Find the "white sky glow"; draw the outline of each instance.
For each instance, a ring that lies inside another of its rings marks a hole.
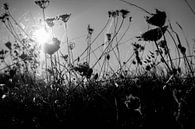
[[[45,44],[47,41],[49,44],[50,39],[51,41],[52,36],[50,32],[43,27],[41,28],[40,28],[36,30],[33,32],[33,36],[37,42],[41,45]]]

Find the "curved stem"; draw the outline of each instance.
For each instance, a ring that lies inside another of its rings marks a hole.
[[[163,61],[164,64],[165,62],[165,64],[169,70],[169,72],[173,71],[171,69],[165,60],[161,52],[160,51],[160,50],[156,41],[154,41],[155,45],[157,49],[160,54],[161,57]]]
[[[22,31],[29,39],[31,39],[29,35],[30,34],[26,34],[28,33],[22,28],[20,24],[18,24],[18,23],[13,16],[12,16],[10,11],[8,11],[9,16],[11,17],[14,22]]]
[[[187,5],[190,9],[195,16],[195,12],[187,0],[184,0]]]
[[[64,25],[66,36],[67,47],[68,55],[68,64],[71,64],[71,56],[70,58],[71,54],[69,46],[68,32],[67,24],[66,22]]]
[[[169,34],[174,43],[174,44],[176,47],[179,59],[178,66],[179,67],[181,62],[180,57],[180,53],[176,42],[173,36],[169,30],[166,31],[169,33]]]
[[[171,56],[169,50],[168,46],[167,45],[166,43],[165,48],[168,52],[169,53],[167,53],[170,60],[171,68],[174,69],[174,67]],[[164,34],[160,28],[161,32],[162,36],[163,34],[164,41],[166,41],[167,43],[166,38]]]
[[[188,49],[188,54],[191,55],[191,52],[190,45],[184,31],[180,24],[177,22],[175,23],[178,25],[182,32],[186,42]],[[192,60],[190,61],[191,63],[192,65]]]
[[[91,43],[91,46],[95,41],[105,29],[108,24],[109,24],[110,18],[109,18],[106,23],[105,25],[95,38]],[[89,49],[89,45],[80,55],[79,57],[80,57]],[[74,63],[77,59],[76,59],[72,62]]]
[[[152,15],[150,12],[143,8],[137,5],[124,0],[119,0],[121,1],[132,6],[134,6],[140,9],[148,14]]]
[[[119,70],[120,72],[124,66],[128,63],[135,54],[134,51],[133,53],[125,62],[122,67],[118,70],[117,69],[117,74]]]
[[[118,42],[119,44],[118,40],[117,35],[115,39],[116,39],[116,47],[118,55],[118,58],[115,51],[113,50],[114,53],[117,59],[120,66],[121,68],[122,64],[121,66],[120,53],[120,51],[118,45],[119,47]],[[118,23],[118,16],[115,22],[115,17],[114,20],[114,33],[116,33],[116,31]]]
[[[185,53],[182,53],[184,57],[184,61],[188,63],[187,64],[192,75],[193,75],[193,71],[189,62]],[[178,32],[173,32],[175,33],[179,44],[182,46],[181,43],[179,36],[177,33]]]
[[[93,69],[99,61],[99,59],[100,61],[102,57],[110,46],[110,45],[113,41],[114,39],[118,34],[120,30],[121,29],[124,22],[124,17],[120,25],[118,30],[113,37],[108,43],[108,44],[104,50],[99,58],[94,64],[92,67]]]

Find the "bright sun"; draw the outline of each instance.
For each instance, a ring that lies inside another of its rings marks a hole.
[[[50,32],[48,31],[50,30],[46,30],[43,26],[42,28],[40,28],[34,31],[33,36],[37,42],[41,45],[45,44],[45,43],[50,41],[52,36]]]
[[[45,44],[47,43],[51,43],[52,38],[52,34],[50,30],[44,27],[41,27],[37,28],[37,29],[33,31],[32,36],[34,40],[35,40],[38,45],[40,45],[41,49],[39,56],[40,63],[40,67],[39,71],[41,75],[42,73],[44,64],[45,56],[44,51],[43,49]]]

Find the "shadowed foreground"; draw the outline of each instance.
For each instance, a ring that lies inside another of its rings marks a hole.
[[[8,82],[4,85],[1,85],[0,96],[1,94],[0,105],[0,127],[3,129],[25,129],[29,128],[40,129],[57,128],[55,129],[68,128],[111,128],[116,128],[125,129],[129,128],[133,129],[160,128],[189,129],[195,127],[194,121],[195,117],[194,103],[195,87],[194,77],[180,78],[182,77],[175,78],[165,85],[166,77],[143,75],[136,78],[128,77],[118,77],[106,80],[107,81],[90,81],[86,84],[80,83],[77,85],[70,85],[69,87],[56,84],[46,84],[41,81],[33,81],[29,84],[24,84],[25,80],[16,83]]]

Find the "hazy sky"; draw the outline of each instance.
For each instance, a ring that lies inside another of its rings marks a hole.
[[[70,39],[81,36],[81,39],[75,40],[76,44],[76,47],[74,51],[78,54],[80,52],[86,47],[86,36],[84,36],[87,32],[87,25],[89,24],[95,29],[94,36],[98,33],[106,22],[108,16],[107,12],[110,10],[122,9],[126,9],[130,11],[130,14],[133,18],[132,24],[127,36],[123,39],[127,39],[134,36],[146,31],[148,27],[143,17],[148,15],[140,10],[132,6],[130,6],[118,0],[49,0],[51,1],[49,6],[46,10],[46,17],[51,17],[56,16],[61,14],[70,13],[72,14],[70,19],[68,23],[68,34]],[[186,34],[188,39],[192,46],[194,45],[193,39],[195,39],[195,16],[188,7],[184,0],[126,0],[138,5],[144,8],[150,12],[154,12],[155,8],[166,11],[168,18],[174,25],[176,21],[182,26]],[[26,18],[33,18],[36,20],[41,18],[41,10],[34,4],[34,0],[0,0],[0,4],[5,3],[3,2],[8,2],[13,13],[17,20],[24,24]],[[10,38],[3,32],[5,32],[4,26],[0,22],[0,40],[1,44]],[[62,25],[58,24],[55,29],[60,31],[56,31],[56,36],[60,38],[60,40],[65,41],[65,38]],[[193,9],[195,9],[195,0],[188,0]],[[129,50],[130,44],[127,48],[125,45],[122,48],[124,49],[124,53]],[[95,44],[100,44],[99,42],[104,41],[101,39]],[[175,24],[175,29],[181,32]],[[125,53],[124,58],[128,57]]]

